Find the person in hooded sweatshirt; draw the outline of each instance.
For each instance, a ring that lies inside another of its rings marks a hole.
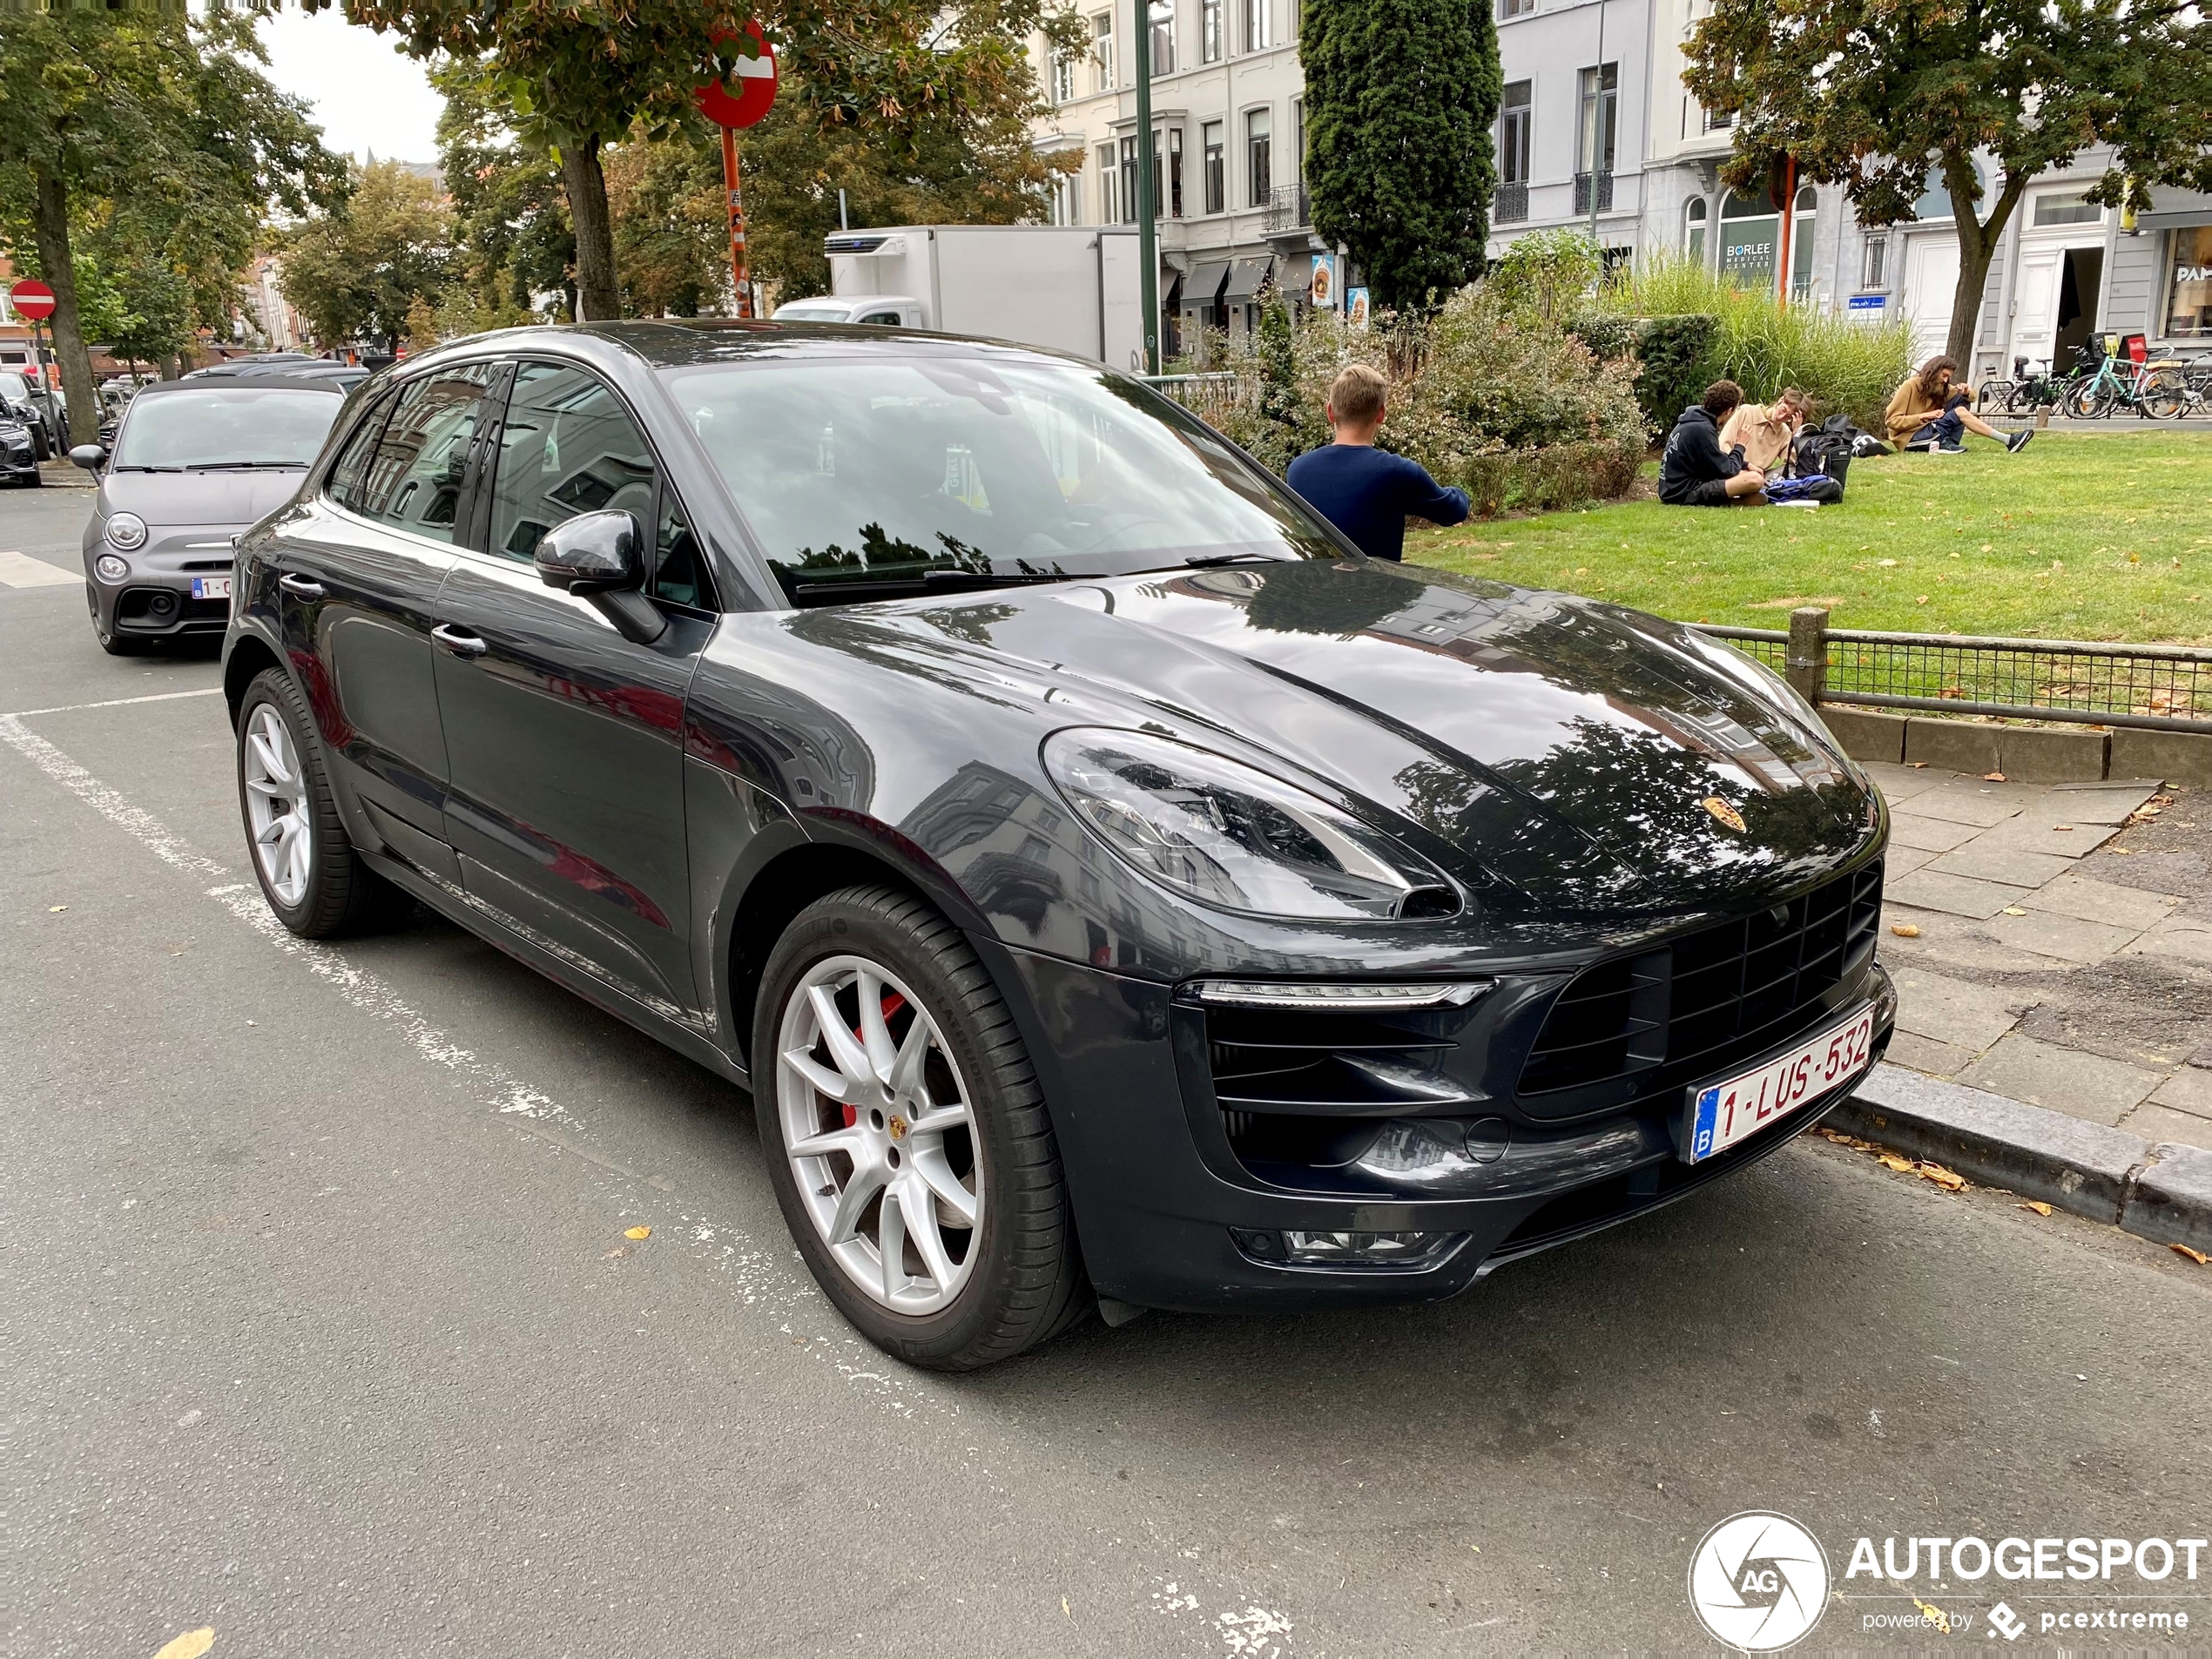
[[[1662,455],[1660,474],[1660,499],[1665,504],[1716,507],[1765,504],[1766,473],[1747,464],[1741,443],[1724,449],[1720,441],[1721,425],[1743,400],[1741,389],[1733,381],[1721,380],[1708,386],[1700,402],[1684,408],[1669,435]]]

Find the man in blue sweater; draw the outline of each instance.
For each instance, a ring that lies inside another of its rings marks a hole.
[[[1372,558],[1401,561],[1405,518],[1411,515],[1442,525],[1458,524],[1469,516],[1469,498],[1461,489],[1440,487],[1417,462],[1376,449],[1374,441],[1386,415],[1386,380],[1377,369],[1355,363],[1343,369],[1332,383],[1326,411],[1334,442],[1295,459],[1285,474],[1288,485]]]

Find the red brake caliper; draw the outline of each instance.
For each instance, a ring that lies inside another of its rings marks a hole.
[[[896,991],[887,991],[880,1006],[883,1016],[887,1022],[906,1006],[904,996]],[[846,1104],[841,1108],[845,1127],[852,1127],[857,1123],[857,1109],[853,1105]],[[857,1042],[860,1039],[857,1031],[854,1035]]]

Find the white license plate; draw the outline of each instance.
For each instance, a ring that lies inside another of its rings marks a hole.
[[[1757,1069],[1692,1091],[1682,1157],[1693,1164],[1716,1155],[1813,1100],[1850,1082],[1868,1068],[1874,1016],[1871,1004],[1843,1022]]]
[[[232,597],[233,577],[229,576],[195,577],[192,579],[191,590],[192,598],[228,599]]]

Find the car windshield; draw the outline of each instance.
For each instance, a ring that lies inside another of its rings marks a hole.
[[[116,469],[157,469],[189,470],[260,467],[305,468],[314,458],[345,400],[333,393],[277,388],[254,388],[249,381],[212,384],[206,391],[176,392],[131,401],[112,462]]]
[[[871,356],[668,369],[663,375],[796,605],[831,604],[920,591],[1263,559],[1344,557],[1295,502],[1204,426],[1141,384],[1108,372],[1049,363]]]

